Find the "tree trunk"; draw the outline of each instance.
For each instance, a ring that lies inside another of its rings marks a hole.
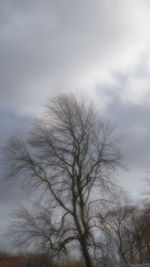
[[[81,242],[80,242],[83,255],[85,263],[85,266],[88,267],[93,267],[91,259],[89,253],[87,246],[85,242],[86,241],[81,240]]]

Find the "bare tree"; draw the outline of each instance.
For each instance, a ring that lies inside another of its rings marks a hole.
[[[132,223],[134,226],[133,236],[135,248],[135,258],[136,262],[142,263],[149,262],[150,258],[150,216],[150,207],[149,203],[145,203],[147,204],[141,205],[143,207],[138,208],[136,213],[134,217],[132,219]]]
[[[103,208],[101,210],[99,206],[98,216],[99,224],[99,228],[104,237],[106,250],[109,243],[109,254],[107,257],[107,261],[111,256],[115,260],[117,264],[127,264],[144,263],[149,262],[150,258],[150,207],[147,201],[143,203],[141,201],[135,204],[132,204],[132,200],[124,198],[124,196],[121,191],[121,194],[118,199],[117,193],[114,195],[115,199],[111,201],[106,205],[106,202]]]
[[[22,242],[35,243],[40,243],[50,249],[59,253],[62,251],[67,252],[71,244],[79,245],[86,266],[91,267],[94,247],[96,246],[94,230],[96,226],[95,217],[96,210],[94,207],[100,198],[100,193],[110,190],[113,185],[111,178],[111,172],[115,170],[120,164],[121,157],[114,130],[109,123],[100,120],[92,105],[85,101],[76,99],[73,95],[69,96],[61,96],[54,99],[47,105],[44,117],[36,122],[32,131],[27,138],[13,137],[5,149],[6,162],[6,167],[9,173],[8,176],[13,177],[31,182],[32,186],[40,187],[39,192],[46,194],[46,208],[42,207],[35,214],[24,210],[18,213],[18,226],[22,233],[20,237]]]
[[[121,190],[112,195],[112,199],[104,208],[100,209],[98,213],[99,227],[103,234],[104,235],[106,244],[109,243],[109,245],[112,249],[109,250],[109,258],[112,255],[113,260],[118,264],[123,264],[134,263],[135,257],[135,245],[134,234],[135,226],[133,223],[133,219],[137,212],[136,206],[132,205],[125,192]]]

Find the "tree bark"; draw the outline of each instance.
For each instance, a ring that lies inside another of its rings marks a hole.
[[[93,267],[90,255],[89,256],[89,252],[85,241],[83,240],[80,241],[80,242],[83,255],[84,260],[85,262],[85,266],[88,267]]]

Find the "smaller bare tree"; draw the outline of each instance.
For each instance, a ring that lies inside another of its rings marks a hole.
[[[135,206],[130,204],[131,200],[129,200],[127,195],[126,194],[126,193],[121,190],[112,195],[112,196],[109,203],[98,212],[99,228],[103,235],[104,235],[106,244],[109,244],[110,248],[110,252],[112,252],[112,256],[113,260],[115,260],[117,264],[123,264],[134,263],[134,255],[135,249],[133,235],[133,231],[134,225],[132,224],[132,220],[136,213],[136,208]]]
[[[125,197],[122,193],[118,195],[114,194],[114,200],[109,201],[108,205],[104,205],[101,209],[99,207],[100,212],[98,212],[99,228],[104,237],[106,248],[107,249],[109,243],[109,256],[107,259],[112,255],[112,259],[116,259],[116,263],[121,264],[129,264],[142,263],[149,262],[150,258],[149,256],[150,250],[150,216],[150,212],[149,203],[144,203],[140,202],[136,204],[132,204],[131,200]]]

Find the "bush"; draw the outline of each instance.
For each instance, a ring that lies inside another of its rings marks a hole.
[[[52,264],[51,258],[46,254],[29,254],[31,255],[27,255],[25,258],[25,263],[24,267],[50,267],[54,266]]]
[[[85,265],[79,262],[75,262],[73,263],[59,264],[55,266],[57,267],[84,267]]]

